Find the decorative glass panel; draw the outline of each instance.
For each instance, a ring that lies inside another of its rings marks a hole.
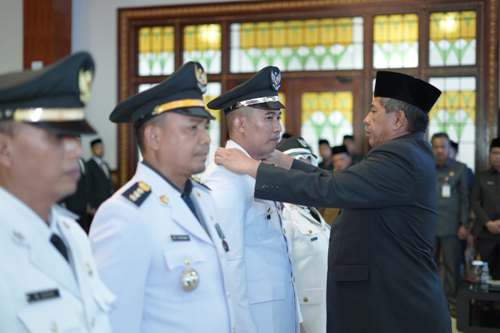
[[[191,61],[197,61],[201,63],[207,73],[221,73],[221,26],[218,24],[204,24],[202,25],[189,25],[184,28],[183,47],[183,58],[184,62]]]
[[[158,84],[141,84],[138,86],[138,90],[137,93],[140,93],[153,87]]]
[[[209,155],[207,159],[207,166],[212,162],[214,157],[215,151],[220,145],[221,119],[221,110],[215,110],[209,109],[209,111],[216,119],[209,122],[209,134],[211,139]],[[203,97],[204,99],[205,105],[217,97],[221,94],[221,84],[218,82],[207,83],[207,90]]]
[[[174,71],[174,28],[170,26],[161,27],[144,27],[139,29],[139,39],[138,43],[139,47],[138,64],[138,71],[140,76],[163,75],[168,75]]]
[[[406,14],[404,15],[383,15],[375,16],[374,21],[374,35],[373,58],[373,64],[375,68],[399,68],[418,67],[418,16],[415,14]]]
[[[444,78],[430,78],[429,82],[442,90],[442,94],[429,115],[430,119],[429,132],[430,136],[437,132],[446,132],[450,137],[450,139],[459,143],[459,153],[457,159],[467,164],[470,168],[474,169],[475,153],[475,139],[476,131],[475,127],[476,111],[476,81],[474,77],[448,77]]]
[[[430,19],[429,62],[431,66],[447,66],[474,65],[476,62],[476,13],[473,11],[464,11],[462,12],[447,12],[431,13]]]
[[[339,92],[304,92],[301,97],[301,103],[302,107],[301,114],[302,123],[301,132],[302,137],[310,144],[316,154],[318,154],[317,141],[322,138],[327,139],[333,145],[338,145],[342,144],[343,136],[353,133],[352,117],[353,111],[353,96],[351,91],[341,91]]]
[[[249,22],[231,24],[231,51],[230,66],[231,72],[239,73],[246,72],[256,72],[263,67],[269,65],[274,65],[285,71],[327,70],[340,69],[361,69],[363,65],[363,20],[360,16],[351,18],[321,19],[262,22],[255,23]]]

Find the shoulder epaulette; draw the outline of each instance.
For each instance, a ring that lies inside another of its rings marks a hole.
[[[146,199],[151,193],[151,188],[149,185],[142,181],[138,181],[125,191],[121,195],[139,207]]]
[[[191,180],[195,183],[202,186],[204,188],[210,191],[211,190],[199,177],[195,176],[191,176]]]

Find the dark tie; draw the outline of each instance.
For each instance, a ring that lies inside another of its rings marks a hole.
[[[50,238],[50,241],[58,251],[64,258],[65,260],[69,262],[68,253],[67,248],[63,241],[61,237],[54,233],[53,233]]]
[[[310,207],[308,207],[309,210],[312,217],[317,221],[321,223],[321,219],[316,210]]]

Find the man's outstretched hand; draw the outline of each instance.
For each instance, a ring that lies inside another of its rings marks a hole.
[[[256,176],[260,161],[255,160],[250,157],[246,155],[240,150],[232,148],[218,148],[215,154],[215,163],[222,166],[231,171],[240,174],[244,174],[249,175],[255,178]]]

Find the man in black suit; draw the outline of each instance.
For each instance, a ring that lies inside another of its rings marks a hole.
[[[303,205],[343,208],[332,230],[329,254],[327,293],[327,332],[332,333],[447,333],[452,331],[446,300],[439,280],[433,254],[433,246],[437,218],[436,205],[436,176],[433,156],[429,143],[423,138],[428,124],[428,114],[441,92],[428,83],[400,73],[382,71],[377,73],[375,92],[370,111],[364,121],[366,135],[372,148],[365,159],[344,172],[332,174],[275,152],[270,159],[271,164],[256,161],[234,150],[222,149],[217,150],[215,161],[233,171],[247,174],[256,178],[255,198],[288,202]]]
[[[102,140],[98,138],[91,142],[92,157],[86,162],[86,166],[90,190],[89,207],[89,211],[91,215],[94,215],[96,210],[101,204],[103,202],[112,195],[113,191],[111,177],[111,173],[108,163],[103,159],[104,153],[104,146]]]
[[[89,231],[91,219],[88,213],[90,193],[90,188],[89,179],[85,165],[85,162],[83,158],[78,158],[78,164],[80,173],[80,177],[77,183],[76,191],[72,194],[63,199],[60,203],[67,209],[79,216],[78,217],[77,222],[87,234]]]

